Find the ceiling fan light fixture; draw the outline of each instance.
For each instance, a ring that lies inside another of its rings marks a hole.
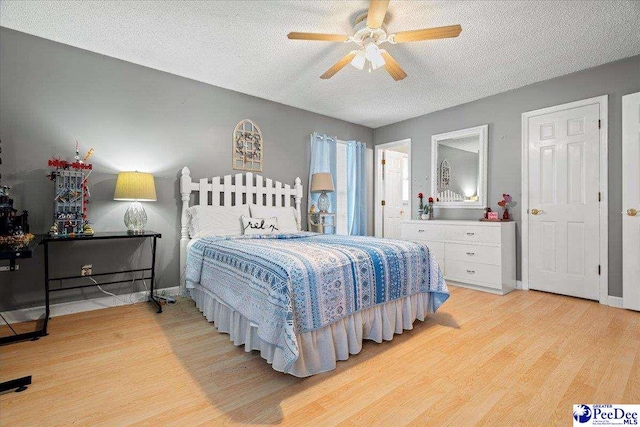
[[[379,68],[380,67],[385,65],[385,61],[383,57],[381,55],[377,58],[376,58],[372,61],[370,61],[372,69],[375,70]]]
[[[370,62],[376,55],[380,55],[379,50],[380,50],[378,46],[373,42],[369,42],[365,44],[364,48],[366,56],[366,57]]]
[[[364,50],[365,49],[360,49],[356,54],[356,56],[352,59],[351,64],[352,65],[357,68],[361,70],[363,70],[366,62],[366,56]]]
[[[366,58],[371,64],[372,69],[376,69],[384,65],[385,65],[385,61],[381,54],[378,46],[373,42],[369,42],[365,47],[365,54]]]
[[[369,10],[361,13],[355,17],[352,35],[320,33],[292,32],[287,35],[288,39],[299,40],[311,40],[350,43],[354,43],[357,47],[339,60],[319,77],[324,80],[332,77],[349,63],[361,70],[366,69],[370,72],[383,66],[391,77],[397,82],[407,77],[407,74],[389,52],[378,47],[386,42],[391,44],[450,38],[454,38],[460,35],[462,28],[459,24],[446,26],[388,33],[385,21],[390,0],[369,0]]]

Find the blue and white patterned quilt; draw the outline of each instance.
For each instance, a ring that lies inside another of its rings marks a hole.
[[[290,367],[298,357],[296,333],[316,330],[363,309],[419,293],[431,293],[430,310],[434,312],[448,299],[449,293],[439,267],[425,245],[411,242],[368,237],[327,235],[305,232],[291,234],[204,238],[194,242],[188,250],[186,276],[188,287],[198,283],[215,294],[228,305],[259,326],[258,333],[262,339],[281,348]]]

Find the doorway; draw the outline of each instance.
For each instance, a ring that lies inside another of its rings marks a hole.
[[[607,95],[525,113],[522,116],[523,195],[522,228],[522,245],[523,289],[532,289],[595,300],[606,305],[608,299],[607,262],[608,227],[607,222]]]
[[[411,217],[412,207],[410,194],[411,190],[411,139],[405,139],[376,146],[376,156],[375,161],[377,166],[376,170],[375,223],[375,237],[400,238],[402,221]]]

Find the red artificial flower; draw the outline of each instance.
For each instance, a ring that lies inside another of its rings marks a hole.
[[[429,203],[433,203],[434,201],[433,197],[429,197],[428,200]]]
[[[422,199],[424,197],[422,192],[418,193],[418,198]]]

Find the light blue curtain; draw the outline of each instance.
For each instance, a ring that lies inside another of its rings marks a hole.
[[[325,133],[321,135],[314,132],[311,136],[311,145],[310,168],[308,187],[309,190],[308,205],[309,210],[312,204],[317,206],[320,193],[310,193],[312,174],[322,172],[329,172],[333,178],[334,182],[334,186],[336,186],[336,138],[327,136]],[[331,206],[330,208],[331,212],[335,212],[336,204],[336,192],[327,193]]]
[[[358,141],[348,141],[347,150],[347,208],[348,235],[367,235],[367,229],[366,192],[366,144]]]

